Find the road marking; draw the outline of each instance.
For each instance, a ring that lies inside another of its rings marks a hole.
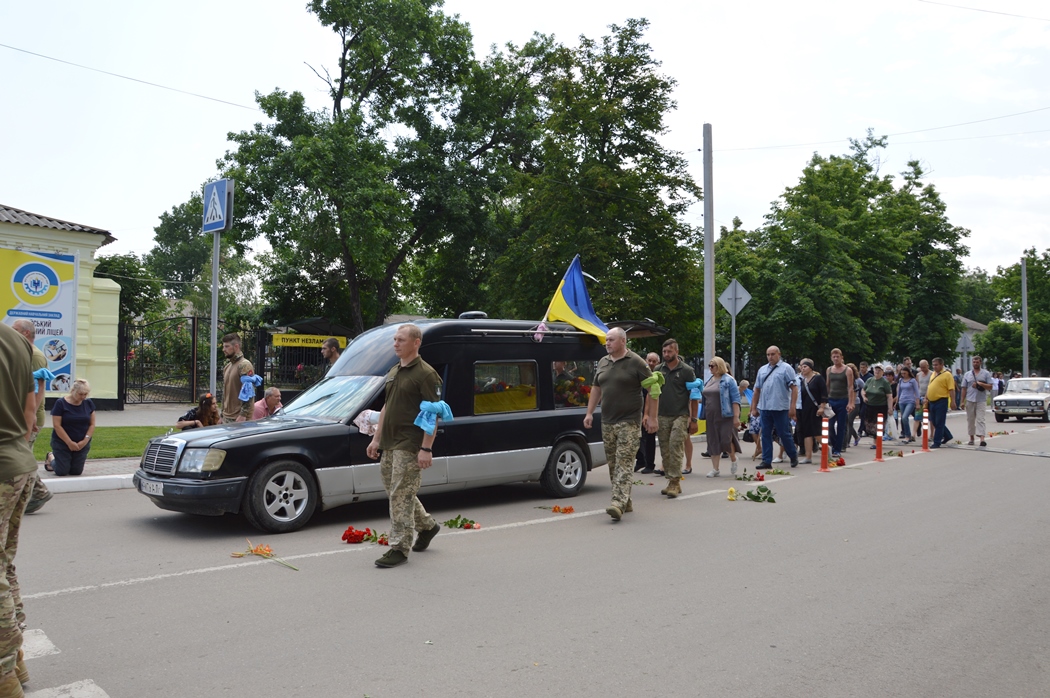
[[[116,581],[99,584],[61,589],[21,596],[26,600],[50,598],[111,588],[131,586],[174,578],[228,571],[273,563],[266,560],[257,560],[195,569]],[[444,535],[460,535],[505,530],[607,514],[604,508],[565,515],[559,515],[486,527],[475,531],[462,530],[449,532]],[[373,550],[377,546],[348,546],[342,548],[290,556],[281,558],[288,561],[308,559]],[[676,500],[690,500],[695,498],[727,493],[728,488],[712,490],[678,496]],[[876,463],[876,461],[870,460],[832,468],[831,472],[859,467]],[[797,478],[797,475],[777,477],[765,480],[761,485],[787,481]],[[736,482],[746,483],[747,481],[728,480],[736,488]],[[904,457],[919,455],[921,451],[917,450]],[[889,462],[899,456],[888,457],[885,462]],[[820,471],[808,471],[815,475]]]
[[[37,629],[31,629],[23,632],[22,648],[24,652],[24,656],[27,660],[60,653],[60,650],[48,639],[43,630]]]
[[[101,688],[91,680],[84,680],[58,687],[45,689],[40,690],[25,694],[27,698],[109,698],[109,695]]]

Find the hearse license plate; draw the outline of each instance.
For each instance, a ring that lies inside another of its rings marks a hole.
[[[146,481],[147,480],[140,480],[140,484],[141,492],[148,495],[152,495],[163,496],[163,483]]]

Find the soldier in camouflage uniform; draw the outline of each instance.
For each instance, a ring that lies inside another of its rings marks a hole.
[[[651,397],[647,398],[641,382],[652,376],[652,372],[644,360],[626,347],[626,333],[620,328],[612,328],[606,336],[606,347],[608,354],[599,361],[595,374],[583,427],[590,429],[593,423],[593,413],[600,403],[602,408],[602,434],[612,487],[612,501],[606,511],[614,521],[619,521],[624,513],[632,511],[631,490],[634,463],[640,440],[640,424],[651,433],[656,430],[656,417],[657,401]]]
[[[19,528],[32,488],[32,478],[38,467],[27,442],[35,424],[36,402],[31,367],[32,349],[27,340],[9,326],[0,324],[0,543],[0,562],[3,566],[3,573],[0,577],[0,698],[18,698],[24,696],[21,684],[29,681],[21,650],[22,632],[16,613],[22,607],[13,559],[17,550]]]
[[[44,354],[35,344],[35,324],[29,319],[19,319],[12,322],[12,327],[26,338],[32,347],[33,352],[31,368],[34,372],[43,368],[47,368],[47,360]],[[35,381],[36,419],[36,425],[31,434],[29,442],[31,451],[40,431],[45,423],[45,402],[46,380],[39,379]],[[29,504],[26,509],[26,513],[33,513],[41,508],[53,495],[42,481],[37,472],[34,471],[32,493]]]
[[[657,368],[665,378],[659,399],[658,418],[658,436],[665,476],[668,480],[668,486],[660,492],[671,498],[677,497],[681,492],[682,467],[685,439],[697,426],[698,402],[690,399],[690,390],[684,385],[696,379],[694,369],[679,358],[677,340],[669,339],[663,343],[662,352],[663,362]]]
[[[441,527],[426,510],[416,496],[421,484],[421,471],[432,466],[432,448],[436,434],[428,434],[414,423],[422,401],[435,402],[440,400],[441,380],[436,371],[419,356],[422,334],[418,326],[407,324],[399,327],[394,337],[394,352],[400,361],[387,373],[385,387],[385,403],[380,415],[376,433],[367,449],[368,457],[377,458],[382,450],[380,465],[382,481],[389,497],[391,522],[390,550],[375,562],[378,567],[387,568],[407,563],[409,550],[420,552],[426,549]],[[419,534],[413,545],[415,531]]]

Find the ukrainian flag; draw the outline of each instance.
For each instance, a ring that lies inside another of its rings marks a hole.
[[[596,315],[586,288],[579,255],[577,255],[571,263],[554,295],[547,311],[545,319],[565,321],[577,329],[597,337],[601,343],[605,343],[608,328]]]

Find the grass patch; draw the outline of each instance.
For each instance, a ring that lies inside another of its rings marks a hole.
[[[168,433],[169,427],[95,427],[87,460],[98,459],[142,456],[149,438]],[[43,461],[47,452],[51,450],[50,445],[52,428],[42,428],[34,445],[34,455],[38,461]]]

